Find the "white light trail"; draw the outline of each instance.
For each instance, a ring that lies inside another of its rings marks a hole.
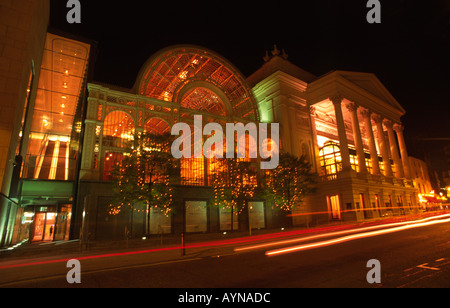
[[[424,222],[437,219],[446,217],[450,217],[450,214],[445,214],[443,215],[436,216],[425,218],[420,220],[399,222],[386,224],[367,227],[347,230],[333,232],[329,232],[311,236],[305,237],[300,237],[292,239],[280,241],[275,241],[267,243],[235,248],[234,251],[236,252],[240,252],[257,249],[269,247],[302,242],[317,239],[329,237],[354,233],[365,231],[374,230],[392,227]]]
[[[424,222],[408,222],[408,224],[403,226],[395,227],[382,230],[361,233],[342,237],[330,240],[324,241],[308,244],[290,247],[269,251],[265,253],[268,256],[274,256],[283,254],[296,252],[309,249],[318,248],[350,241],[358,239],[376,236],[400,231],[428,226],[436,224],[448,223],[450,222],[450,218],[431,221],[427,221],[433,219],[437,219],[438,217],[426,218]],[[448,216],[447,214],[442,216]]]

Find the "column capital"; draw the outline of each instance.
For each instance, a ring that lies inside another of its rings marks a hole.
[[[404,131],[404,126],[400,124],[394,124],[393,128],[395,132],[396,131],[398,133],[403,133]]]
[[[364,118],[368,118],[372,115],[372,111],[368,109],[364,108],[359,108],[360,111],[359,111],[362,117]]]
[[[314,116],[316,113],[316,107],[312,106],[310,106],[309,109],[310,115]]]
[[[393,129],[393,123],[392,121],[388,119],[384,119],[383,122],[383,123],[386,127],[388,129]]]
[[[356,103],[352,102],[351,102],[347,104],[346,103],[346,108],[351,112],[355,112],[357,111],[359,107]]]
[[[377,114],[372,114],[371,117],[374,122],[378,124],[379,123],[381,123],[383,119],[382,116],[381,116]]]
[[[341,104],[343,100],[343,96],[342,96],[338,94],[333,96],[332,95],[329,99],[333,104],[338,105],[336,104]]]

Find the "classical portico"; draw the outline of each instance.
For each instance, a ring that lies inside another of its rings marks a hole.
[[[322,193],[321,199],[326,197],[328,211],[336,211],[332,207],[338,206],[342,214],[335,218],[343,219],[347,216],[351,219],[360,217],[366,218],[406,212],[414,210],[417,205],[416,192],[411,176],[408,155],[403,135],[404,128],[400,119],[406,112],[373,74],[335,71],[318,78],[307,86],[307,101],[310,107],[313,127],[311,134],[318,152],[317,172],[321,177],[320,189]],[[340,201],[332,201],[335,196]]]

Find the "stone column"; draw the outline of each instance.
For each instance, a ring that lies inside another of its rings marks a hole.
[[[96,130],[96,122],[91,120],[85,120],[85,135],[83,147],[83,151],[84,155],[82,155],[81,169],[80,174],[81,179],[91,179],[92,173],[92,167],[94,155],[95,142]],[[101,147],[100,152],[101,154]]]
[[[387,128],[389,141],[391,154],[394,161],[396,173],[396,177],[399,178],[404,178],[404,173],[403,168],[398,149],[397,142],[393,129],[393,125],[392,121],[388,120],[384,120],[384,123],[386,127]]]
[[[381,116],[374,114],[372,118],[376,124],[378,136],[378,141],[379,147],[381,151],[384,165],[384,175],[389,177],[393,176],[388,149],[383,129],[382,118]]]
[[[398,141],[399,143],[402,162],[403,162],[404,174],[407,179],[411,179],[411,172],[410,161],[408,155],[403,133],[404,129],[404,126],[397,124],[396,123],[393,127],[394,130],[397,134]]]
[[[314,163],[316,166],[316,170],[318,174],[319,175],[324,175],[320,162],[319,152],[320,152],[318,144],[315,117],[316,111],[315,107],[311,106],[310,107],[310,114],[311,128],[313,140],[314,152]]]
[[[351,170],[350,158],[347,139],[346,135],[345,124],[342,111],[342,102],[343,98],[340,96],[335,96],[330,98],[330,101],[333,103],[336,117],[337,126],[339,137],[340,149],[342,164],[343,171],[347,171]]]
[[[369,141],[369,148],[371,157],[372,167],[372,174],[377,175],[381,174],[380,170],[378,156],[372,124],[371,119],[371,112],[368,110],[363,110],[362,109],[361,114],[363,116],[365,127],[365,129],[367,133]]]
[[[350,112],[352,116],[352,124],[353,136],[355,143],[356,150],[358,161],[359,172],[366,173],[367,169],[365,159],[365,155],[364,150],[359,123],[357,111],[359,107],[355,103],[351,103],[347,105],[347,108]]]

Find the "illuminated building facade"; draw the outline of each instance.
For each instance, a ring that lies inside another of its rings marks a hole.
[[[48,0],[38,0],[22,1],[1,1],[0,6],[0,248],[11,243],[19,225],[16,221],[17,213],[21,211],[18,198],[20,165],[25,152],[21,136],[27,128],[25,124],[26,113],[35,98],[41,62],[50,13]]]
[[[284,51],[282,55],[275,49],[262,68],[248,79],[252,86],[262,114],[268,115],[261,120],[281,122],[281,142],[284,149],[297,155],[305,155],[313,166],[319,176],[318,191],[294,215],[294,224],[306,224],[324,222],[331,220],[361,220],[405,213],[417,210],[417,191],[412,180],[411,169],[403,134],[401,118],[406,112],[373,74],[341,71],[333,71],[319,77],[314,77],[289,62]]]
[[[69,240],[73,203],[76,198],[75,190],[78,173],[78,160],[80,153],[80,143],[82,114],[85,97],[89,60],[91,49],[91,44],[48,32],[45,41],[38,85],[36,91],[36,96],[29,110],[29,130],[25,135],[23,146],[24,153],[19,192],[20,204],[24,217],[17,233],[18,239],[29,238],[32,242],[46,241]]]
[[[440,186],[439,180],[434,186],[431,179],[432,175],[428,166],[426,162],[420,159],[414,157],[410,157],[410,162],[411,170],[414,181],[418,190],[418,195],[420,207],[424,210],[436,209],[440,208],[443,209],[443,205],[447,206],[447,197],[439,190]]]
[[[259,122],[268,123],[280,123],[280,145],[283,150],[299,156],[305,156],[319,176],[318,191],[307,199],[292,215],[294,225],[308,225],[336,220],[355,221],[417,211],[418,203],[400,119],[406,112],[373,74],[335,71],[318,78],[289,62],[286,53],[275,49],[258,71],[246,78],[228,61],[216,53],[199,46],[171,46],[155,54],[144,64],[133,89],[125,90],[109,85],[90,82],[83,156],[80,173],[81,187],[79,200],[85,200],[77,209],[83,208],[88,234],[96,233],[96,238],[107,238],[112,235],[123,236],[124,225],[136,235],[149,233],[214,232],[229,230],[231,219],[235,219],[234,228],[242,223],[225,212],[207,206],[207,201],[212,197],[210,186],[215,167],[214,160],[203,158],[181,159],[182,192],[176,202],[176,210],[168,218],[152,212],[148,231],[140,223],[147,213],[136,211],[129,217],[112,217],[99,210],[108,206],[111,196],[109,181],[114,164],[122,159],[126,143],[137,133],[150,132],[160,134],[170,131],[174,123],[183,122],[192,124],[194,115],[201,114],[207,123]],[[268,228],[281,225],[272,206],[263,200],[250,200],[252,209],[250,220],[254,228]]]
[[[91,43],[72,38],[55,30],[48,30],[50,10],[48,1],[23,1],[17,0],[0,5],[2,14],[0,30],[5,29],[5,44],[9,46],[1,55],[1,108],[0,131],[1,153],[0,182],[2,186],[0,197],[0,246],[6,246],[26,240],[33,242],[66,240],[70,238],[71,221],[79,167],[81,127],[91,49]]]
[[[138,77],[134,88],[126,91],[113,86],[93,83],[88,84],[89,96],[88,101],[83,155],[80,172],[80,200],[85,200],[77,209],[83,208],[84,216],[84,234],[93,234],[95,228],[95,238],[123,237],[125,225],[134,235],[169,233],[194,232],[212,232],[225,231],[231,228],[232,215],[217,208],[212,208],[207,205],[212,196],[210,185],[213,176],[217,171],[217,163],[214,159],[198,158],[182,158],[180,192],[176,196],[174,213],[167,216],[152,210],[148,230],[142,222],[148,214],[144,211],[135,210],[132,214],[112,216],[102,209],[106,209],[112,199],[110,182],[113,166],[122,160],[127,144],[135,135],[147,132],[158,134],[170,133],[172,125],[181,121],[190,125],[193,135],[194,115],[202,115],[204,124],[214,122],[224,125],[228,123],[259,123],[259,111],[251,89],[242,75],[232,64],[215,52],[196,46],[174,46],[158,52],[145,63]],[[266,228],[266,214],[262,200],[252,200],[252,225],[257,228]],[[234,218],[233,230],[238,227],[237,217]],[[256,185],[256,178],[246,180]],[[128,220],[133,220],[132,226]]]
[[[114,196],[111,188],[112,170],[124,157],[126,147],[135,136],[147,132],[162,134],[169,132],[175,123],[183,122],[193,126],[195,115],[202,115],[204,123],[280,123],[280,148],[297,156],[304,156],[318,175],[317,192],[306,199],[288,218],[294,226],[306,226],[333,221],[359,221],[391,215],[399,215],[418,210],[418,197],[403,135],[402,117],[406,112],[373,74],[336,71],[317,77],[291,63],[286,53],[275,48],[260,69],[247,78],[230,62],[217,53],[202,47],[189,45],[171,46],[156,53],[143,65],[132,90],[89,81],[88,75],[93,47],[90,43],[47,32],[42,26],[34,67],[37,73],[31,80],[29,105],[24,105],[26,94],[21,96],[13,131],[17,136],[8,148],[10,159],[18,144],[21,162],[17,177],[17,191],[14,197],[3,189],[1,210],[2,226],[2,246],[28,239],[36,242],[88,238],[92,240],[122,239],[127,232],[136,237],[152,234],[191,232],[224,232],[234,229],[285,227],[287,222],[269,202],[256,196],[248,200],[249,213],[237,216],[222,208],[207,205],[213,196],[211,184],[220,167],[214,159],[198,158],[181,158],[181,181],[174,199],[174,209],[168,216],[153,210],[136,210],[111,216],[108,209]],[[14,182],[14,165],[10,164],[0,177],[9,188]],[[244,179],[248,184],[257,185],[258,176]],[[23,110],[29,110],[22,123],[19,118]],[[250,160],[259,173],[257,160]],[[23,92],[28,93],[24,82]],[[249,140],[245,147],[252,147]]]

